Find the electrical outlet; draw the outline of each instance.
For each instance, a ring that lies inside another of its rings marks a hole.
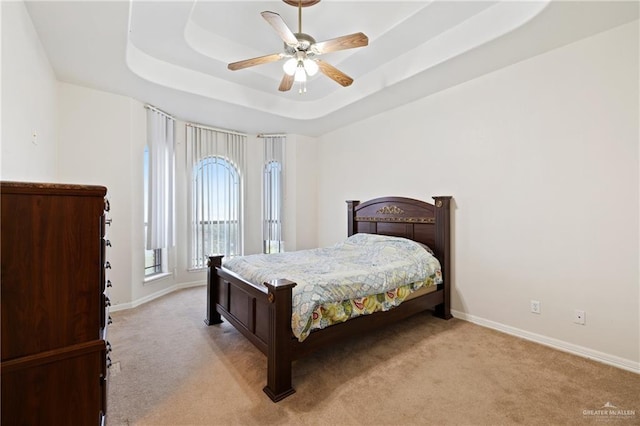
[[[578,324],[585,325],[586,317],[586,312],[582,310],[575,310],[574,313],[574,323]]]
[[[530,304],[531,312],[533,313],[540,314],[541,305],[539,301],[535,300],[531,300]]]

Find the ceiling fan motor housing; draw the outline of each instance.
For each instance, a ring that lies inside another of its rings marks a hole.
[[[320,2],[320,0],[283,0],[283,2],[289,5],[296,7],[306,7],[314,5]]]
[[[316,41],[313,37],[305,33],[294,33],[294,34],[298,41],[298,45],[295,47],[293,47],[285,43],[284,42],[284,47],[285,51],[289,54],[294,54],[298,51],[302,51],[307,52],[308,50]]]

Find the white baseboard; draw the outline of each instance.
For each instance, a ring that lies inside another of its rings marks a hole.
[[[625,370],[640,374],[640,363],[577,345],[520,329],[455,310],[451,310],[452,315],[456,318],[518,337],[556,349],[565,352],[593,360]]]
[[[112,305],[109,309],[110,312],[114,312],[129,309],[134,308],[168,294],[181,289],[206,285],[206,281],[195,281],[191,282],[176,284],[131,302],[123,303]]]

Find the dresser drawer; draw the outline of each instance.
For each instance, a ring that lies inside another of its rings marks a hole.
[[[106,349],[104,341],[97,340],[88,343],[65,348],[61,350],[50,351],[1,363],[1,391],[2,423],[9,425],[39,425],[51,424],[55,418],[55,424],[68,425],[99,425],[101,413],[106,413],[106,370],[105,361]]]
[[[53,192],[32,194],[4,184],[2,190],[0,231],[1,268],[1,345],[2,360],[8,360],[97,339],[100,326],[100,283],[102,271],[100,223],[104,206],[103,198],[98,196],[60,196],[58,187],[53,187]]]

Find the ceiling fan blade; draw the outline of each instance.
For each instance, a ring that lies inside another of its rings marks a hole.
[[[295,48],[298,44],[298,40],[294,34],[289,28],[284,21],[280,15],[274,12],[264,11],[260,13],[264,19],[274,28],[282,40],[288,45]]]
[[[353,83],[353,79],[336,68],[330,64],[321,60],[315,59],[318,65],[321,72],[328,77],[345,87],[349,86]]]
[[[324,41],[316,43],[311,46],[311,50],[316,54],[320,54],[366,46],[368,45],[368,37],[362,32],[347,35]]]
[[[282,79],[279,87],[279,91],[286,92],[284,91],[288,91],[292,88],[294,81],[294,77],[293,75],[289,75],[285,73]]]
[[[285,57],[279,53],[277,54],[273,54],[267,55],[245,60],[240,61],[228,64],[228,69],[233,71],[259,65],[277,61]]]

